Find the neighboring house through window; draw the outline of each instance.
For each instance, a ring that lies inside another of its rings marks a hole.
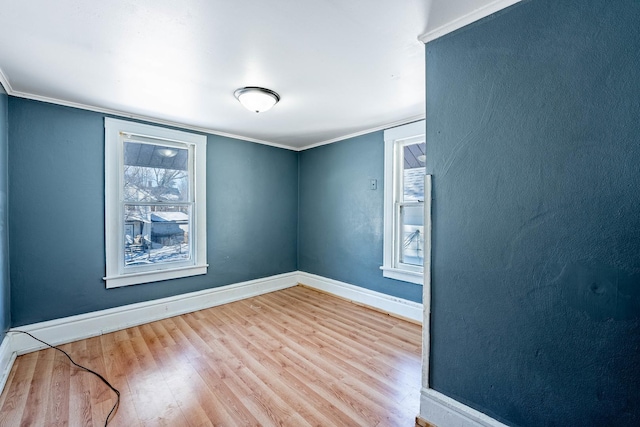
[[[105,118],[105,197],[106,287],[110,288],[203,274],[207,273],[206,240],[206,136],[160,127],[114,119]]]
[[[384,194],[384,263],[381,268],[385,277],[419,284],[423,284],[423,267],[425,250],[424,229],[424,205],[425,145],[425,120],[386,130],[384,134],[385,145]]]

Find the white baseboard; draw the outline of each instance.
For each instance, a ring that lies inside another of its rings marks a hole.
[[[298,282],[309,287],[324,291],[360,304],[372,307],[394,315],[409,319],[421,323],[423,322],[423,304],[415,302],[381,293],[357,286],[331,279],[304,272],[298,271]]]
[[[297,285],[297,272],[292,272],[215,288],[139,303],[99,311],[13,328],[25,331],[53,345],[58,345],[107,333],[215,306],[224,304],[283,289]],[[19,355],[46,348],[46,346],[23,334],[13,333],[10,329],[4,341],[11,340],[11,350]]]
[[[16,358],[16,353],[12,350],[12,346],[11,344],[12,338],[10,334],[6,334],[0,346],[0,394],[4,389],[4,387],[8,379],[11,369]]]
[[[506,425],[490,417],[447,396],[432,389],[422,388],[421,392],[420,407],[420,418],[438,427],[507,427]]]
[[[302,284],[385,312],[422,323],[423,319],[423,305],[418,303],[384,294],[350,284],[304,272],[297,271],[181,295],[108,309],[14,328],[26,331],[53,345],[58,345],[107,333],[171,317],[236,301]],[[420,417],[425,420],[439,427],[506,427],[505,425],[483,414],[432,389],[422,388],[421,393]],[[9,330],[0,346],[0,393],[4,389],[16,356],[45,348],[46,346],[23,334],[13,333]]]
[[[3,389],[16,356],[43,349],[48,347],[24,334],[12,333],[12,329],[25,331],[53,345],[59,345],[108,333],[171,317],[236,301],[302,284],[394,315],[421,322],[423,317],[422,304],[391,296],[342,282],[303,272],[298,271],[180,295],[62,318],[13,328],[8,331],[0,347],[0,393]]]

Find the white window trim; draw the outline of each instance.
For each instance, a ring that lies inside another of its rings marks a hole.
[[[384,277],[413,283],[423,285],[423,267],[408,266],[406,269],[394,265],[394,255],[396,243],[394,240],[395,228],[397,227],[394,210],[394,191],[399,191],[395,189],[394,174],[394,166],[396,162],[397,151],[396,148],[398,144],[410,139],[421,138],[425,138],[425,120],[412,123],[383,131],[385,144],[384,151],[384,224],[383,245],[384,249],[383,258],[383,266],[380,267]]]
[[[207,274],[206,210],[206,136],[155,126],[109,118],[105,118],[105,228],[106,274],[105,280],[107,288],[112,288],[204,274]],[[194,166],[194,198],[195,206],[192,212],[194,246],[193,263],[189,265],[159,265],[157,270],[125,273],[120,262],[123,233],[122,215],[120,211],[123,147],[120,136],[122,132],[156,139],[186,143],[193,146]]]

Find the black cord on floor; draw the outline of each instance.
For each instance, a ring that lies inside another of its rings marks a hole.
[[[107,385],[117,396],[116,402],[108,414],[105,420],[105,427],[107,426],[111,419],[112,414],[114,417],[120,402],[120,392],[109,383],[103,376],[96,372],[78,364],[73,360],[67,352],[40,339],[27,332],[19,330],[13,329],[8,332],[20,333],[25,334],[38,341],[52,348],[61,352],[70,360],[72,364],[81,369],[95,375]]]

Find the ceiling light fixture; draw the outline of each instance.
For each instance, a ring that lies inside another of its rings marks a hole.
[[[178,153],[178,151],[174,149],[168,148],[162,148],[158,149],[158,151],[161,156],[169,158],[175,157]]]
[[[242,105],[250,111],[258,113],[266,111],[270,109],[280,100],[280,96],[275,92],[271,90],[259,87],[246,87],[235,90],[234,95]]]

